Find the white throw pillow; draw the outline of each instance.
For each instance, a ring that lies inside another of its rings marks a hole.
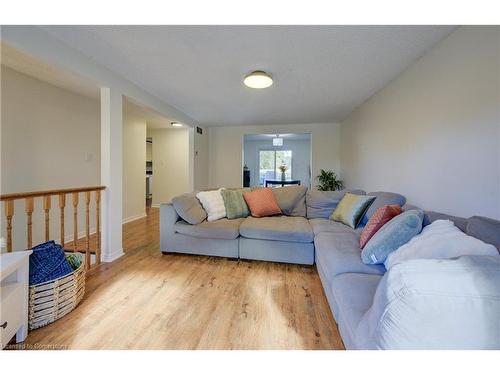
[[[486,243],[476,238],[469,236],[456,227],[450,220],[437,220],[424,228],[420,234],[414,237],[408,242],[389,255],[384,263],[387,270],[396,264],[412,259],[440,259],[453,258],[465,255],[499,255],[495,246]]]
[[[206,191],[197,193],[196,196],[201,203],[203,207],[207,213],[207,221],[214,221],[226,217],[226,211],[223,199],[221,192],[222,189],[218,189],[220,190]]]

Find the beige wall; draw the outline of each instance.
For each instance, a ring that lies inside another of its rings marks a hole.
[[[148,129],[147,136],[152,137],[153,147],[152,146],[153,155],[152,200],[153,206],[157,206],[161,203],[168,202],[175,196],[189,191],[189,133],[188,129]]]
[[[466,26],[458,29],[435,47],[381,91],[372,97],[353,113],[342,123],[341,136],[341,159],[342,175],[349,187],[363,188],[369,191],[382,190],[399,192],[407,196],[409,202],[420,207],[462,216],[482,215],[500,219],[500,184],[499,55],[499,27]]]
[[[2,110],[1,115],[1,155],[2,193],[7,193],[27,191],[100,185],[100,106],[99,101],[66,91],[2,66],[1,95]],[[14,225],[14,247],[19,250],[25,247],[25,227],[24,203],[20,202],[15,206]],[[34,243],[42,242],[43,238],[41,200],[37,199],[35,203],[34,226]],[[59,216],[56,199],[53,199],[51,214],[51,237],[59,239]],[[69,196],[66,211],[66,234],[70,234],[72,226]],[[80,206],[79,231],[83,233],[84,216],[83,197],[80,197]],[[5,236],[4,229],[1,236]]]
[[[338,173],[340,166],[340,124],[295,124],[293,125],[280,125],[220,127],[210,127],[209,132],[209,176],[208,183],[210,187],[235,187],[242,186],[242,178],[243,136],[247,134],[296,133],[311,133],[312,165],[312,174],[313,178],[312,185],[316,185],[315,177],[319,174],[320,169],[332,169]]]
[[[145,216],[145,198],[146,192],[145,188],[146,164],[146,121],[137,117],[130,113],[124,110],[123,121],[123,216],[123,221],[125,222]]]

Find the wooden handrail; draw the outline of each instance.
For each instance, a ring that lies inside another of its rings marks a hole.
[[[24,200],[25,204],[26,224],[26,241],[28,249],[32,248],[33,242],[33,223],[32,219],[35,206],[35,198],[42,197],[44,216],[45,241],[50,240],[50,219],[51,201],[53,196],[57,196],[59,201],[60,231],[60,241],[62,246],[65,246],[65,217],[66,195],[71,194],[71,205],[73,209],[73,240],[71,241],[73,251],[84,252],[86,260],[85,264],[87,268],[91,267],[91,254],[95,254],[95,260],[94,265],[100,264],[101,260],[101,235],[100,231],[101,223],[100,217],[101,211],[101,191],[105,190],[105,186],[92,186],[88,187],[60,189],[19,193],[5,194],[0,196],[0,201],[4,201],[5,216],[7,221],[6,231],[7,233],[7,251],[11,253],[13,245],[12,224],[12,219],[14,215],[14,201],[19,200]],[[80,193],[84,193],[85,232],[84,237],[84,249],[78,249],[79,240],[78,235],[78,206],[80,201],[79,197]],[[96,249],[90,249],[90,206],[92,199],[92,193],[94,193],[96,216]]]
[[[6,194],[0,195],[0,201],[14,200],[28,198],[32,198],[50,195],[55,195],[73,193],[77,193],[91,191],[101,191],[105,189],[105,186],[93,186],[89,187],[73,188],[62,189],[58,189],[42,191],[27,192]]]

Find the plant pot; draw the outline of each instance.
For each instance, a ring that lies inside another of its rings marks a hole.
[[[286,181],[286,172],[282,172],[281,175],[281,179],[282,181]]]

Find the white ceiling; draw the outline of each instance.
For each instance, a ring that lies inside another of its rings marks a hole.
[[[453,30],[454,26],[42,26],[49,33],[110,69],[118,73],[205,125],[287,124],[340,121],[364,101],[383,87],[436,43]],[[274,76],[274,85],[264,90],[252,90],[241,84],[244,74],[257,69],[265,70]]]

